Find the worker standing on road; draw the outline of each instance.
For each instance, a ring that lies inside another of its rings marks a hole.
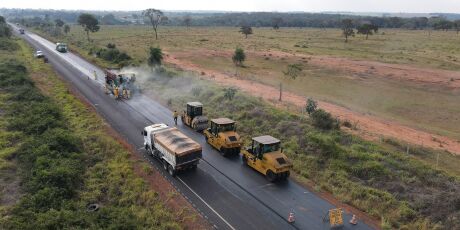
[[[115,99],[118,99],[119,95],[119,91],[118,87],[115,87],[114,92]]]
[[[97,75],[96,70],[93,71],[94,77],[94,78],[97,82]]]
[[[175,125],[177,125],[177,121],[178,115],[177,111],[174,111],[173,115],[174,119]]]

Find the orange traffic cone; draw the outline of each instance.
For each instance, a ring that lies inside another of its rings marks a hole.
[[[352,219],[348,222],[353,225],[357,225],[358,221],[356,217],[357,216],[353,214],[352,217]]]
[[[288,221],[290,223],[294,223],[295,221],[295,216],[293,211],[292,210],[289,214]]]

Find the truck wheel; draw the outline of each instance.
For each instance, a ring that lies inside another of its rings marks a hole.
[[[273,182],[276,180],[276,176],[275,173],[274,173],[270,170],[268,170],[266,174],[266,177],[268,181]]]
[[[243,164],[247,165],[247,161],[248,161],[245,155],[243,153],[242,158]]]
[[[176,170],[174,169],[173,168],[171,165],[168,165],[168,171],[169,173],[173,178],[176,174]]]
[[[168,169],[168,163],[164,160],[162,160],[164,170],[167,171]]]
[[[208,136],[206,134],[205,137],[206,142],[208,142]]]
[[[227,149],[223,148],[220,148],[219,152],[220,152],[223,157],[227,157]]]

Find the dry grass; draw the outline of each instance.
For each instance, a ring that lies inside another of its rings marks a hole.
[[[322,66],[320,67],[310,64],[308,58],[302,58],[298,55],[325,55],[337,57],[345,57],[355,60],[370,60],[442,69],[458,70],[460,66],[460,37],[453,32],[434,31],[429,36],[427,31],[415,31],[384,29],[367,40],[360,36],[356,36],[348,44],[344,43],[339,30],[300,29],[284,28],[278,31],[267,28],[255,28],[253,34],[247,40],[234,27],[201,27],[195,28],[173,27],[161,27],[159,32],[160,36],[158,41],[154,40],[152,32],[148,27],[138,26],[103,26],[100,31],[91,35],[96,46],[104,46],[108,43],[115,43],[120,50],[125,51],[139,63],[146,60],[148,46],[159,46],[166,52],[180,60],[203,68],[203,73],[207,70],[219,71],[231,75],[237,73],[241,77],[278,87],[279,82],[283,82],[284,88],[297,94],[335,103],[359,112],[372,114],[437,134],[460,138],[460,122],[457,115],[460,114],[460,91],[448,89],[444,86],[420,84],[381,77],[375,77],[372,73],[365,75],[359,75]],[[76,49],[86,53],[90,46],[85,41],[85,35],[80,27],[72,27],[70,42]],[[244,48],[249,54],[244,68],[236,70],[231,60],[231,53],[236,46]],[[286,78],[282,72],[289,63],[300,63],[303,67],[303,77],[293,80]],[[292,56],[284,56],[279,52],[290,54]]]

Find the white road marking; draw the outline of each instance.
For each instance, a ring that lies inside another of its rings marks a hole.
[[[205,201],[192,189],[182,180],[178,177],[176,177],[179,181],[185,185],[193,194],[197,197],[212,211],[226,224],[231,228],[229,229],[236,230],[228,221],[227,221],[216,211]]]

